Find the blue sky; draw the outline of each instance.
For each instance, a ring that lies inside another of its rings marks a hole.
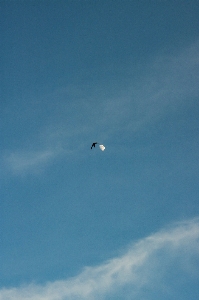
[[[199,272],[197,266],[199,262],[199,184],[199,138],[198,134],[199,96],[199,1],[34,1],[0,1],[1,38],[0,57],[1,82],[0,93],[0,131],[1,135],[0,160],[0,261],[0,300],[129,299],[197,299],[199,295]],[[90,145],[96,141],[106,146],[104,153],[97,147],[91,150]]]

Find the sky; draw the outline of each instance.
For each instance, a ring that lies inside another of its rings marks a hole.
[[[142,0],[128,1],[110,0],[90,1],[0,0],[0,200],[0,300],[64,300],[83,299],[92,300],[121,299],[146,300],[157,299],[162,300],[195,299],[199,298],[199,183],[199,83],[199,0]],[[101,151],[97,144],[91,151],[93,141],[106,146],[105,151]]]

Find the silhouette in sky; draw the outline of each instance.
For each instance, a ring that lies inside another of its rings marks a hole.
[[[97,143],[98,142],[94,142],[91,147],[91,150],[94,146],[95,148],[95,146]]]
[[[105,150],[105,146],[103,145],[99,145],[100,150],[103,151]],[[94,147],[96,147],[94,146],[99,143],[95,142],[94,142],[91,147],[91,149]]]

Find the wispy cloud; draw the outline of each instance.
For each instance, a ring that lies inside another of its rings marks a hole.
[[[126,79],[128,83],[123,87],[118,84],[111,84],[111,80],[102,87],[103,83],[95,82],[86,88],[82,86],[67,87],[58,89],[50,96],[46,97],[50,103],[54,103],[56,98],[56,107],[52,105],[49,109],[47,121],[40,130],[41,134],[37,137],[29,137],[35,140],[31,147],[24,152],[22,144],[20,150],[12,149],[4,160],[4,166],[15,174],[35,171],[40,166],[51,162],[61,152],[56,150],[59,148],[64,149],[65,154],[74,153],[83,148],[94,139],[98,139],[105,143],[110,136],[114,138],[114,134],[138,131],[152,123],[156,122],[162,118],[165,114],[174,113],[181,107],[190,105],[199,95],[199,87],[198,83],[199,71],[199,40],[188,47],[170,55],[163,54],[156,57],[150,62],[142,68],[138,78],[134,75],[130,78]],[[38,142],[41,146],[41,150],[37,151],[37,146]],[[69,98],[69,102],[64,100]]]
[[[126,89],[117,93],[121,96],[114,96],[106,101],[104,101],[104,107],[102,123],[109,125],[113,128],[113,125],[120,125],[115,128],[129,129],[135,131],[137,131],[151,123],[153,123],[160,119],[163,115],[175,112],[183,105],[187,106],[191,104],[194,98],[199,97],[199,87],[198,83],[199,73],[199,41],[197,40],[196,42],[184,49],[179,49],[174,53],[170,54],[161,54],[157,56],[142,68],[141,74],[138,74],[139,79],[134,78],[131,82],[129,78],[129,84]]]
[[[32,137],[31,147],[26,145],[23,149],[22,145],[20,149],[5,150],[2,156],[0,162],[4,173],[8,172],[14,175],[18,175],[35,174],[39,173],[46,168],[46,166],[51,164],[54,160],[66,156],[70,157],[76,153],[78,146],[80,150],[80,148],[84,147],[85,139],[82,137],[87,131],[86,127],[81,126],[80,128],[69,129],[64,126],[58,126],[54,125],[43,129],[40,134],[36,137]],[[90,145],[87,144],[87,148],[90,149]]]
[[[6,168],[10,170],[12,173],[17,174],[24,174],[30,171],[30,170],[34,172],[35,171],[41,170],[41,168],[53,158],[56,154],[54,151],[50,150],[45,150],[43,151],[20,151],[14,152],[4,157],[4,164],[6,164]]]
[[[62,300],[85,299],[89,300],[98,299],[120,299],[118,295],[122,295],[121,299],[140,299],[147,290],[147,296],[143,299],[150,299],[150,293],[156,291],[156,297],[161,292],[173,299],[171,296],[176,294],[177,285],[172,290],[172,286],[179,283],[179,278],[193,278],[199,280],[199,273],[196,267],[195,263],[199,258],[199,218],[175,224],[171,227],[158,232],[131,245],[127,251],[121,255],[95,267],[87,267],[82,273],[71,279],[61,280],[53,282],[49,282],[44,285],[31,284],[27,286],[12,288],[4,288],[0,290],[0,300]],[[179,294],[182,286],[179,286]]]

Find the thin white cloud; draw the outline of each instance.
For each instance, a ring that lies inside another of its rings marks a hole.
[[[133,73],[132,80],[128,77],[128,83],[123,91],[120,85],[112,87],[110,83],[101,87],[99,83],[85,90],[80,86],[74,86],[73,89],[61,88],[52,93],[51,100],[53,104],[54,99],[59,99],[58,105],[49,112],[51,123],[43,126],[38,137],[32,136],[31,138],[34,142],[32,148],[24,152],[22,144],[20,152],[14,149],[7,155],[2,164],[6,169],[10,169],[15,174],[33,172],[42,165],[43,166],[53,161],[60,151],[68,154],[73,153],[83,148],[94,139],[99,139],[105,143],[110,136],[114,138],[114,133],[126,133],[139,130],[159,120],[166,114],[175,113],[181,106],[188,107],[199,95],[199,87],[198,83],[199,71],[199,41],[197,41],[190,46],[170,55],[160,55],[143,67],[142,75],[139,74],[139,80]],[[36,151],[37,144],[41,144],[41,149],[48,149],[46,150]],[[65,103],[65,98],[74,100]],[[49,95],[43,98],[49,99]]]
[[[180,50],[177,52],[170,55],[162,54],[156,57],[144,67],[143,65],[142,76],[138,74],[140,80],[134,79],[124,91],[118,93],[121,96],[113,97],[104,102],[104,110],[101,116],[102,123],[108,126],[125,129],[129,129],[135,131],[139,130],[150,123],[155,122],[164,115],[176,112],[183,105],[187,106],[191,105],[193,98],[197,98],[199,95],[199,87],[198,83],[199,73],[199,42],[198,40],[188,47]]]
[[[41,170],[42,166],[43,166],[56,155],[53,150],[45,150],[43,151],[25,151],[19,152],[21,151],[14,152],[4,157],[4,163],[6,166],[12,173],[17,174],[22,174],[26,173],[30,171],[36,171]]]
[[[44,129],[43,130],[38,137],[32,137],[32,146],[26,146],[24,150],[22,146],[20,149],[9,151],[7,150],[2,156],[0,163],[1,163],[2,175],[8,172],[14,175],[18,175],[37,174],[46,168],[46,166],[51,164],[55,159],[63,157],[63,155],[71,157],[71,155],[77,152],[77,145],[80,149],[84,143],[80,136],[85,132],[85,128],[67,129],[63,126],[50,126]],[[75,141],[78,137],[80,142]],[[90,150],[90,142],[88,146]]]
[[[172,291],[172,285],[178,282],[179,277],[192,278],[197,278],[199,281],[199,273],[195,265],[195,261],[199,259],[199,220],[198,218],[177,224],[171,227],[156,233],[133,244],[129,248],[125,253],[98,266],[94,267],[87,267],[82,273],[71,279],[61,280],[53,282],[49,282],[44,285],[40,285],[32,284],[25,286],[13,288],[2,288],[0,291],[0,300],[62,300],[85,299],[89,300],[108,299],[120,299],[118,295],[122,295],[121,299],[139,299],[147,289],[147,296],[143,299],[150,299],[150,291],[162,291],[166,296],[168,292],[171,300],[172,293],[176,293],[177,286]],[[177,277],[173,278],[173,271]],[[167,280],[171,277],[171,281]],[[183,288],[180,285],[179,289]]]

